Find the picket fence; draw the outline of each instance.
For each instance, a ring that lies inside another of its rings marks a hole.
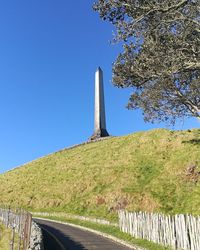
[[[144,212],[135,212],[119,211],[119,224],[121,231],[131,234],[133,237],[138,238],[146,239],[153,242],[166,246],[170,246],[174,249],[193,250],[200,250],[200,216],[195,217],[190,215],[186,215],[180,214],[172,216],[168,215],[156,214]]]
[[[12,234],[11,239],[9,243],[10,245],[10,249],[13,250],[16,245],[18,250],[27,250],[29,245],[30,238],[31,232],[32,219],[32,215],[29,213],[20,209],[0,208],[0,223],[1,223],[8,228],[12,229]],[[18,238],[18,242],[16,242],[16,238],[15,236],[17,232]]]

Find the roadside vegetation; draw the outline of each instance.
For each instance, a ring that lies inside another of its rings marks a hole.
[[[0,203],[6,204],[18,207],[21,206],[31,211],[64,212],[72,214],[91,216],[107,219],[113,221],[117,221],[117,215],[116,211],[120,209],[149,211],[150,212],[160,212],[169,214],[182,213],[189,213],[195,215],[200,215],[200,129],[196,129],[184,131],[172,131],[164,129],[157,129],[144,132],[138,132],[130,135],[119,137],[114,137],[101,141],[84,145],[71,149],[63,150],[34,161],[14,170],[0,175]]]
[[[12,233],[10,229],[8,229],[4,226],[0,224],[0,249],[5,250],[10,250],[11,248],[10,244],[11,242]],[[15,239],[14,250],[17,250],[18,249],[17,242],[18,238],[16,235]]]

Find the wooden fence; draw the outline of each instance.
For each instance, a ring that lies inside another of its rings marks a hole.
[[[195,217],[190,215],[184,215],[180,214],[174,216],[141,212],[135,212],[119,211],[119,223],[120,229],[124,232],[131,234],[133,237],[138,238],[146,239],[153,242],[166,246],[170,246],[174,249],[195,250],[200,250],[200,216]]]
[[[25,211],[20,209],[0,208],[0,222],[8,228],[12,230],[12,234],[11,239],[9,243],[10,245],[10,249],[13,250],[16,245],[18,250],[27,250],[29,245],[31,232],[32,219],[32,215],[29,213]],[[16,242],[16,238],[15,236],[16,232],[18,236],[18,242]]]

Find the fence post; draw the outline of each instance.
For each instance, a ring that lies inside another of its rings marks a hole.
[[[22,230],[21,231],[22,226],[21,223],[22,225],[22,219],[21,208],[19,211],[19,225],[18,229],[19,237],[18,246],[18,250],[22,249],[21,248],[21,244]]]
[[[10,207],[9,205],[7,218],[7,223],[6,227],[8,228],[9,227],[9,223],[10,211]]]
[[[15,234],[15,225],[13,225],[12,230],[12,238],[10,244],[10,249],[13,250],[14,250]]]

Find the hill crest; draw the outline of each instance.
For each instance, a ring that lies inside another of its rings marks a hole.
[[[170,213],[185,213],[200,214],[200,183],[198,173],[198,167],[200,163],[200,129],[195,129],[184,131],[174,131],[163,129],[156,129],[108,139],[71,148],[67,148],[33,161],[9,172],[0,175],[0,193],[1,191],[0,203],[8,203],[17,206],[22,206],[35,211],[63,211],[76,214],[93,215],[98,217],[111,218],[115,217],[117,209],[124,208],[131,210],[140,210]],[[193,176],[187,174],[188,168],[194,166],[195,182]]]

